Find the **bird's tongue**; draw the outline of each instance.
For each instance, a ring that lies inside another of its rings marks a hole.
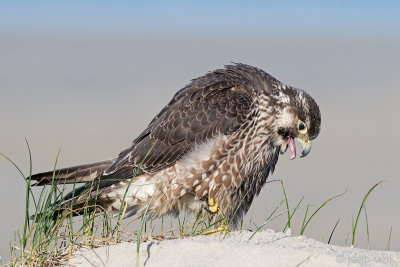
[[[291,137],[289,137],[287,141],[287,144],[291,151],[290,161],[291,160],[293,160],[296,156],[296,149],[294,139]]]

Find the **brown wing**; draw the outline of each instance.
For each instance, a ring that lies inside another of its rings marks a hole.
[[[153,173],[172,165],[190,151],[194,149],[195,145],[205,142],[220,134],[229,134],[237,131],[253,110],[253,98],[247,86],[248,80],[234,75],[230,75],[222,70],[214,72],[194,80],[187,86],[178,92],[171,101],[152,121],[149,125],[127,150],[121,152],[115,163],[105,171],[104,176],[112,175],[113,177],[126,178],[118,174],[126,171],[127,169],[137,168],[143,160],[148,151],[153,147],[152,151],[142,164],[141,168],[144,172]]]

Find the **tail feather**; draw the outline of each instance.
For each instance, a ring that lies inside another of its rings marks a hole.
[[[58,184],[84,183],[92,181],[97,178],[101,176],[104,170],[105,170],[114,163],[115,159],[111,159],[95,163],[80,165],[67,168],[59,169],[54,171],[50,171],[37,174],[31,176],[31,180],[37,181],[33,186],[40,186],[52,183],[53,179]]]
[[[55,170],[32,175],[30,179],[37,182],[32,186],[40,186],[53,183],[59,184],[86,183],[75,188],[75,186],[73,191],[69,192],[61,198],[57,200],[51,205],[53,209],[51,214],[37,214],[36,217],[41,216],[50,216],[54,219],[66,212],[71,212],[73,216],[78,216],[86,212],[106,210],[111,213],[119,211],[120,204],[120,191],[116,196],[112,192],[120,188],[122,196],[128,183],[120,182],[131,178],[134,176],[140,176],[144,172],[133,166],[125,166],[109,174],[104,175],[104,171],[110,167],[116,160],[112,159],[99,162]],[[126,211],[125,217],[135,215],[143,206],[138,203],[131,202]],[[31,218],[32,220],[35,216],[34,214]]]
[[[60,199],[54,202],[51,206],[51,211],[46,213],[47,214],[40,213],[30,216],[30,219],[38,218],[41,216],[51,216],[53,220],[64,213],[69,211],[73,216],[77,216],[82,215],[85,211],[88,212],[96,211],[98,212],[104,210],[103,205],[109,203],[101,203],[103,202],[96,198],[107,188],[99,188],[99,183],[92,183],[87,183],[79,187],[68,193]]]

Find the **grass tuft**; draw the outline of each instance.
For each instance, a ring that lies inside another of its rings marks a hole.
[[[153,146],[147,154],[130,180],[122,200],[120,208],[116,215],[111,214],[96,205],[97,196],[92,204],[87,201],[85,206],[74,209],[74,203],[86,196],[92,191],[98,191],[99,182],[94,182],[77,187],[76,183],[72,184],[72,190],[67,194],[67,185],[57,184],[56,177],[56,171],[61,149],[59,149],[54,163],[53,174],[51,184],[44,186],[34,194],[34,190],[31,184],[32,170],[32,155],[27,139],[26,142],[29,155],[29,175],[25,176],[19,167],[8,157],[0,153],[7,160],[13,165],[23,178],[26,184],[24,221],[22,232],[15,230],[13,242],[10,241],[10,266],[18,266],[22,265],[31,266],[49,266],[66,264],[70,255],[77,249],[84,246],[91,248],[113,244],[123,241],[137,241],[136,266],[138,266],[141,243],[153,238],[159,240],[170,238],[181,238],[206,234],[212,229],[222,226],[220,233],[227,235],[226,228],[233,228],[235,217],[248,193],[244,194],[232,217],[226,218],[220,209],[217,218],[207,213],[199,213],[192,216],[184,215],[177,217],[178,226],[174,228],[172,219],[170,229],[165,230],[164,217],[160,218],[160,231],[158,235],[154,232],[153,217],[150,217],[149,235],[147,232],[147,218],[149,218],[150,207],[153,197],[149,201],[144,211],[135,218],[127,223],[123,221],[127,211],[126,195],[132,182],[144,161],[153,148]],[[293,218],[298,210],[306,209],[299,234],[303,235],[310,222],[323,207],[334,199],[345,194],[347,190],[340,194],[332,197],[324,202],[308,217],[310,210],[310,205],[302,206],[304,196],[297,202],[295,208],[290,208],[288,197],[282,180],[273,180],[266,183],[280,182],[283,194],[283,198],[265,218],[259,226],[253,223],[256,227],[249,239],[250,240],[270,222],[277,218],[284,217],[283,231],[293,227]],[[368,248],[370,248],[369,230],[367,212],[365,203],[371,193],[382,181],[378,181],[365,195],[356,218],[352,224],[352,245],[354,245],[356,233],[361,211],[364,210],[367,227]],[[329,245],[340,220],[338,218],[331,232],[328,241]],[[139,224],[137,230],[132,233],[126,228],[132,224]],[[391,227],[386,249],[390,249],[390,244],[392,228]],[[67,207],[61,205],[66,198],[71,199]],[[243,218],[240,222],[240,230],[243,230]],[[79,217],[73,217],[77,213],[84,213]],[[251,219],[248,231],[253,225]],[[348,236],[344,242],[347,244]]]

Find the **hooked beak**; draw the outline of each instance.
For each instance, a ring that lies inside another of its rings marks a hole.
[[[311,140],[304,138],[297,138],[301,145],[303,149],[302,151],[302,155],[300,156],[301,158],[306,156],[310,153],[311,149]]]

